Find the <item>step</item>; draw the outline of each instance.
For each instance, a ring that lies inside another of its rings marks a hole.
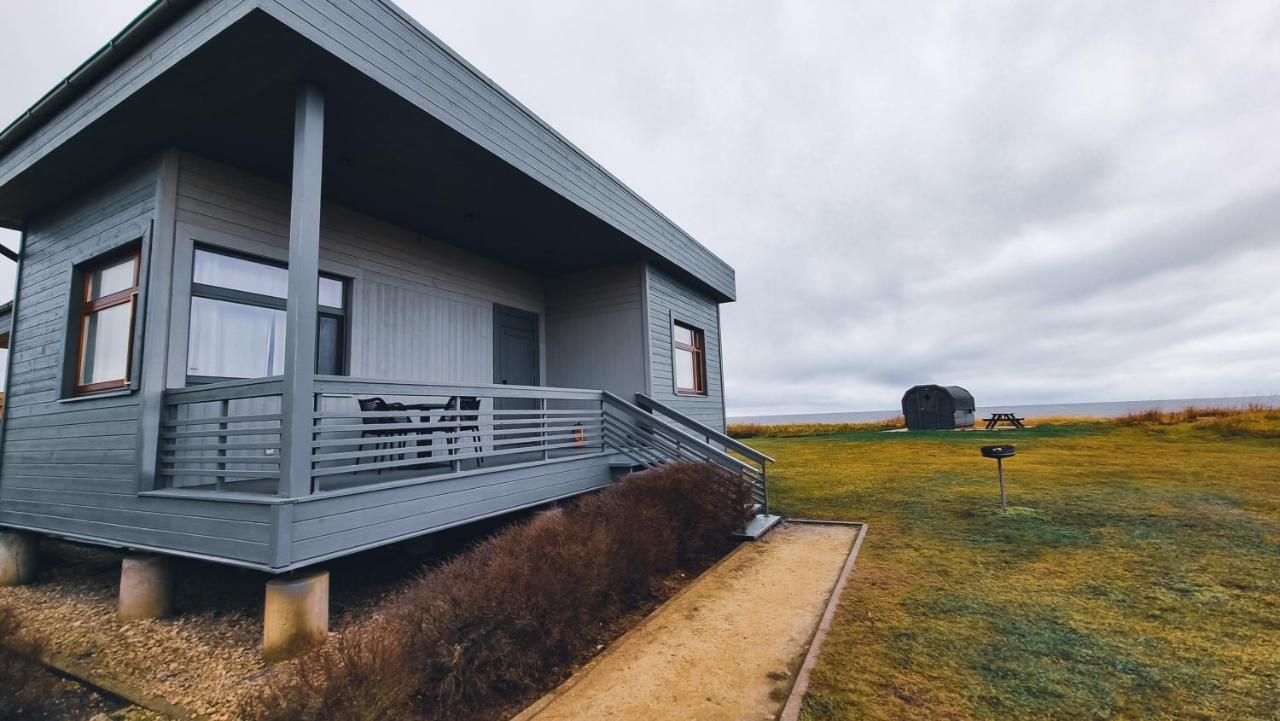
[[[778,524],[783,518],[779,515],[772,515],[758,514],[752,518],[741,532],[735,534],[735,538],[746,540],[756,540],[763,536]]]
[[[614,480],[619,480],[631,474],[641,472],[649,468],[643,464],[628,462],[613,462],[609,464],[609,471]]]

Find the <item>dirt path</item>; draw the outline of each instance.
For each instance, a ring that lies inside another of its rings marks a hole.
[[[777,718],[854,540],[857,527],[789,524],[777,529],[760,541],[744,544],[555,691],[521,713],[512,721],[557,721],[609,719],[620,721],[652,721],[656,719],[711,721],[739,721]]]

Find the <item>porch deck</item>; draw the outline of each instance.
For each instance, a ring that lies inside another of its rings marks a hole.
[[[307,494],[319,494],[401,481],[432,480],[494,471],[503,467],[603,454],[604,395],[599,391],[522,386],[426,384],[328,377],[317,378],[312,416],[302,422],[310,426],[310,448],[292,449],[284,446],[283,379],[278,377],[206,385],[166,392],[157,488],[199,493],[224,493],[290,496],[289,489],[281,486],[281,469],[287,459],[297,458],[310,478]],[[387,403],[385,410],[361,410],[360,402],[376,399]]]
[[[140,495],[158,501],[188,504],[189,515],[226,517],[241,529],[251,522],[260,541],[238,561],[277,571],[300,567],[340,555],[594,490],[615,481],[618,469],[651,466],[678,460],[710,462],[751,484],[758,510],[768,509],[765,464],[771,459],[643,395],[634,404],[606,391],[528,386],[414,383],[318,376],[310,413],[300,420],[310,441],[303,447],[288,443],[290,416],[283,401],[284,379],[278,377],[226,382],[165,391],[155,486]],[[362,410],[359,401],[373,398],[423,409]],[[474,399],[470,410],[452,410],[458,399]],[[292,483],[301,474],[305,484]]]

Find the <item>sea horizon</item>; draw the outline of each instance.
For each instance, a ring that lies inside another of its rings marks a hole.
[[[1175,411],[1191,407],[1218,407],[1243,408],[1252,405],[1280,407],[1280,395],[1245,396],[1088,402],[1070,403],[1010,404],[977,405],[975,416],[982,418],[993,412],[1012,412],[1024,417],[1065,416],[1108,418],[1146,410]],[[728,423],[756,423],[766,425],[789,423],[818,423],[873,422],[902,416],[901,408],[893,409],[858,411],[728,416]]]

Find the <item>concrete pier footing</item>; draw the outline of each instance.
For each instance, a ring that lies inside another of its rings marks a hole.
[[[118,601],[118,618],[125,622],[145,619],[168,617],[173,611],[173,576],[171,560],[163,556],[147,555],[126,556],[122,562]]]
[[[0,587],[26,584],[34,580],[37,568],[38,535],[32,533],[17,531],[0,531]]]
[[[298,655],[325,642],[328,633],[329,601],[329,575],[327,571],[314,571],[275,579],[267,582],[264,613],[263,658],[270,662],[281,661]]]

